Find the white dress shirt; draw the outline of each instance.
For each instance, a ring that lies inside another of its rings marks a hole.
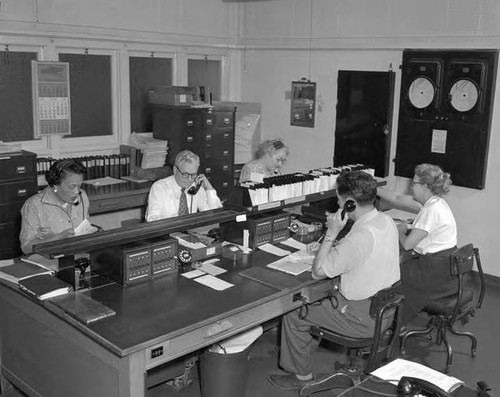
[[[149,193],[147,210],[145,218],[147,222],[178,216],[181,188],[177,183],[174,175],[157,181],[153,184]],[[186,188],[187,203],[189,213],[194,213],[200,211],[204,211],[223,207],[222,204],[214,189],[206,190],[201,186],[199,191],[194,195],[187,194]]]

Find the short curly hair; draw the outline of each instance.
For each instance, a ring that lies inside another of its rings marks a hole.
[[[439,166],[426,163],[422,163],[424,164],[417,165],[414,172],[416,176],[418,176],[421,182],[428,186],[432,193],[437,196],[441,196],[449,192],[452,182],[450,174],[443,171]]]
[[[341,196],[348,196],[354,198],[360,205],[374,203],[377,193],[377,182],[369,173],[362,171],[344,171],[337,178],[337,193]]]
[[[85,175],[86,171],[86,167],[78,160],[69,158],[71,159],[62,159],[57,161],[52,164],[45,174],[45,178],[49,186],[53,187],[59,185],[64,178],[68,173],[78,174],[81,175]]]

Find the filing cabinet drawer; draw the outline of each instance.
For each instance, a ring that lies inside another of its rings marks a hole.
[[[12,222],[16,221],[20,222],[21,218],[20,211],[25,201],[19,201],[17,202],[12,202],[0,204],[0,224]]]
[[[19,256],[21,255],[19,236],[21,227],[19,222],[9,222],[5,223],[0,223],[0,234],[3,238],[0,238],[0,259],[6,259]]]
[[[36,174],[36,167],[35,162],[36,156],[34,153],[29,155],[0,155],[0,181],[19,179],[25,178]]]
[[[12,202],[24,202],[28,198],[35,194],[37,189],[37,183],[35,178],[30,180],[23,180],[19,181],[7,182],[0,184],[0,204]]]
[[[232,129],[234,124],[234,114],[231,112],[223,112],[218,111],[214,112],[209,112],[203,115],[203,127],[207,130],[214,128],[221,129]]]

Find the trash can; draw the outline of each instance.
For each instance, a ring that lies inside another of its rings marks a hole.
[[[244,397],[246,392],[247,377],[251,345],[242,351],[235,353],[221,353],[211,351],[208,349],[200,355],[200,367],[201,395],[204,397]]]

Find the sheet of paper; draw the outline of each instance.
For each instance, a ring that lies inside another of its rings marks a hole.
[[[281,249],[271,244],[267,243],[266,244],[260,245],[258,248],[274,255],[281,256],[285,256],[289,254],[291,252],[283,249]]]
[[[204,262],[203,262],[201,267],[198,269],[204,271],[204,272],[214,276],[221,274],[227,271],[227,270],[214,265],[210,263]]]
[[[412,223],[416,216],[416,214],[406,211],[398,209],[393,208],[386,211],[384,211],[384,213],[392,217],[393,220],[408,223]]]
[[[297,249],[302,250],[306,249],[306,244],[305,244],[294,239],[290,237],[289,239],[280,242],[280,243]]]
[[[221,291],[229,288],[233,286],[235,286],[234,285],[223,280],[217,278],[211,275],[207,275],[200,277],[194,279],[194,281],[214,289],[218,291]]]
[[[190,279],[203,275],[207,274],[206,273],[198,269],[197,269],[187,272],[181,274],[182,276]]]
[[[397,385],[402,376],[409,376],[424,379],[440,387],[444,390],[450,390],[455,386],[462,383],[459,379],[449,376],[421,364],[402,359],[396,359],[372,372],[373,375]]]

